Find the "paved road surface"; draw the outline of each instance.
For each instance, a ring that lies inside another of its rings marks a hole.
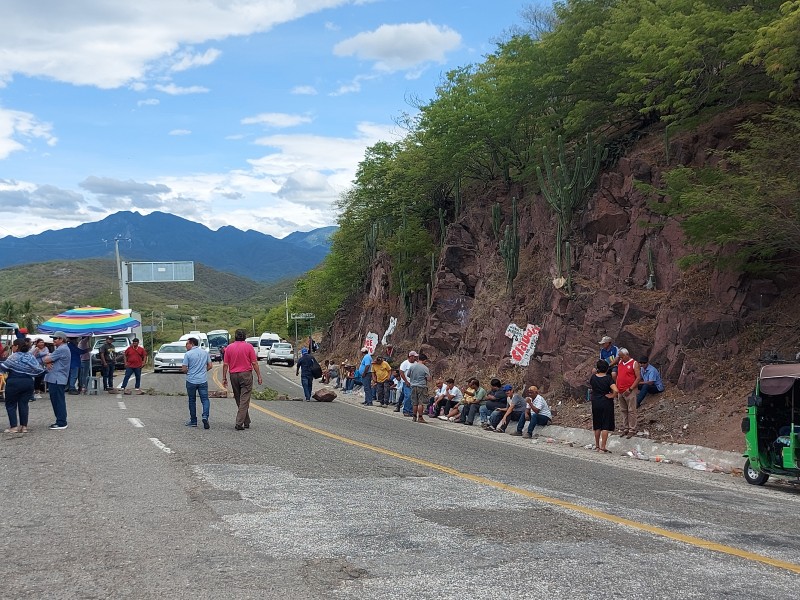
[[[800,492],[778,487],[752,488],[739,479],[502,436],[445,423],[415,424],[386,409],[368,409],[344,403],[258,402],[251,412],[253,428],[242,432],[233,430],[235,407],[232,399],[212,399],[211,430],[186,428],[186,396],[166,395],[182,388],[180,375],[147,375],[144,387],[156,387],[162,395],[69,397],[69,430],[46,431],[53,415],[46,400],[32,404],[31,434],[0,436],[0,502],[0,554],[3,558],[2,598],[590,598],[796,598],[800,571]],[[299,394],[293,369],[262,365],[270,387]]]

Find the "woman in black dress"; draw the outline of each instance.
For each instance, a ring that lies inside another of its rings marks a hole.
[[[599,360],[596,365],[596,371],[590,379],[589,385],[591,389],[592,415],[596,451],[608,453],[606,446],[609,433],[615,429],[614,412],[614,398],[617,393],[617,388],[609,372],[609,364],[604,360]]]

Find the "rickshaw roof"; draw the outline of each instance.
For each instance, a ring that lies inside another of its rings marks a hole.
[[[772,364],[763,366],[761,370],[759,386],[760,392],[767,395],[779,395],[784,394],[789,391],[797,380],[800,380],[800,363],[793,363],[791,364]]]

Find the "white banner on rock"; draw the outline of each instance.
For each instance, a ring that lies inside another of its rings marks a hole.
[[[536,325],[528,324],[524,330],[512,322],[506,329],[505,335],[512,340],[510,355],[511,357],[511,363],[521,366],[528,366],[532,355],[533,355],[540,331],[540,327]]]
[[[378,343],[378,337],[377,333],[369,332],[366,336],[364,341],[364,345],[368,350],[370,355],[374,354]]]
[[[381,341],[382,345],[387,346],[389,343],[388,339],[390,335],[392,335],[395,330],[397,323],[397,317],[390,317],[389,325],[383,336]]]

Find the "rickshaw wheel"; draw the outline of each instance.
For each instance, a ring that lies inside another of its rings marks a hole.
[[[761,472],[751,467],[750,460],[747,458],[743,470],[743,474],[744,478],[749,484],[761,486],[765,484],[769,478],[769,475]]]

